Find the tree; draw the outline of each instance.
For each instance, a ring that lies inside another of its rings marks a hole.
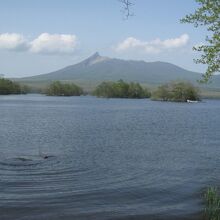
[[[122,10],[125,15],[126,19],[129,19],[127,18],[134,15],[131,11],[130,9],[132,5],[133,7],[134,4],[128,0],[117,0],[123,4],[123,10]]]
[[[206,38],[207,45],[203,45],[196,47],[192,48],[195,50],[203,53],[200,59],[195,60],[196,63],[200,63],[209,65],[208,66],[206,71],[204,75],[203,73],[203,79],[199,81],[202,82],[208,82],[210,78],[211,78],[213,74],[220,71],[220,0],[196,0],[196,2],[198,2],[200,6],[193,14],[186,15],[181,21],[183,23],[190,23],[194,24],[195,27],[201,26],[205,26],[210,34]]]
[[[147,88],[143,88],[139,83],[134,83],[132,82],[129,84],[128,95],[130,98],[148,98],[152,95],[151,94],[148,90]]]
[[[53,81],[49,86],[46,91],[46,94],[50,96],[79,96],[83,94],[83,92],[82,88],[72,83],[62,83],[58,81]]]
[[[19,84],[8,79],[0,78],[0,95],[17,94],[25,94],[29,92],[29,87],[25,86],[23,86]]]
[[[152,97],[153,100],[157,100],[168,101],[170,98],[170,90],[169,86],[170,88],[169,84],[162,84],[164,85],[159,86],[155,92],[153,92]]]
[[[185,102],[188,100],[199,100],[199,92],[197,88],[193,86],[190,82],[180,81],[178,82],[172,82],[164,84],[158,87],[156,91],[153,93],[152,98],[153,100],[170,101],[181,102]]]
[[[122,80],[119,80],[115,82],[103,82],[97,86],[93,93],[94,95],[98,97],[113,98],[149,98],[151,94],[150,93],[147,88],[143,88],[139,83],[135,83],[131,82],[132,83],[127,83]]]

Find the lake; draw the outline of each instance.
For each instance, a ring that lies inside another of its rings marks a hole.
[[[91,97],[50,97],[38,95],[12,95],[0,97],[0,220],[45,220],[72,219],[76,220],[135,219],[200,219],[204,208],[203,194],[207,186],[220,186],[220,100],[205,100],[200,103],[180,103],[158,102],[144,99],[140,100],[124,99],[106,99]],[[44,159],[45,154],[48,158]]]

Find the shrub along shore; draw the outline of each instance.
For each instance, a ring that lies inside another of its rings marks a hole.
[[[29,87],[25,85],[21,85],[8,79],[0,78],[0,95],[18,94],[26,94],[30,92],[30,88]]]

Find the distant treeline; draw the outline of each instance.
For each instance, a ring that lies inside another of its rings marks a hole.
[[[0,78],[0,95],[18,94],[27,94],[30,90],[30,88],[29,87],[25,85],[21,85],[8,79]]]
[[[52,82],[46,90],[46,95],[51,96],[79,96],[83,94],[83,90],[82,88],[78,86],[73,83],[62,83],[58,81],[54,81],[56,82]]]
[[[188,100],[199,100],[200,98],[198,89],[194,85],[189,82],[182,81],[166,83],[158,87],[155,91],[151,93],[148,89],[143,87],[138,83],[131,82],[129,83],[122,80],[119,80],[115,82],[109,81],[103,82],[98,85],[91,94],[98,97],[109,98],[135,98],[133,99],[147,98],[151,97],[152,100],[168,101],[185,102]],[[43,93],[49,96],[78,96],[86,94],[81,87],[73,83],[66,83],[58,81],[55,81],[50,84],[46,88]],[[0,78],[0,95],[15,94],[24,94],[32,92],[34,90],[27,86],[19,84],[8,79]]]
[[[151,99],[154,100],[168,101],[185,102],[188,100],[192,100],[195,101],[200,99],[198,89],[195,87],[189,82],[179,81],[181,82],[172,82],[164,84],[158,87],[156,91],[152,93],[152,95]]]
[[[120,80],[116,82],[103,82],[99,85],[96,88],[92,94],[98,97],[113,98],[149,98],[151,94],[150,93],[148,89],[144,88],[138,83],[130,82],[132,83],[127,83],[122,80]]]

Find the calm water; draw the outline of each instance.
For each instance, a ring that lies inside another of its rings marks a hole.
[[[220,101],[212,100],[196,104],[155,102],[147,100],[99,99],[92,97],[49,97],[37,95],[29,95],[25,96],[0,96],[0,220],[28,220],[87,219],[91,220],[124,219],[200,219],[203,208],[202,194],[207,186],[220,186]],[[49,159],[44,159],[39,154],[49,154]]]

